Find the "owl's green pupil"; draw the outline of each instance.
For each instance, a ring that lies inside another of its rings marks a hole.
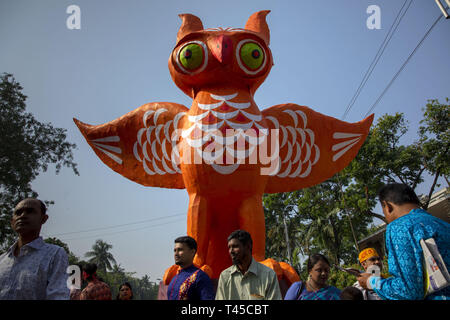
[[[204,59],[204,55],[203,50],[201,46],[195,43],[191,43],[182,48],[179,54],[179,60],[182,66],[187,69],[190,70],[194,70],[198,68],[202,65]]]
[[[246,67],[252,70],[255,70],[259,68],[263,64],[264,60],[264,53],[261,47],[256,43],[252,42],[248,42],[243,45],[242,46],[240,50],[240,54],[242,62],[244,63]]]

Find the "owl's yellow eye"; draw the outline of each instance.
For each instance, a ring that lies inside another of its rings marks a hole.
[[[239,42],[237,46],[236,53],[238,63],[242,70],[246,73],[251,75],[255,75],[263,69],[266,64],[265,50],[256,42],[250,39],[246,39]]]
[[[193,71],[201,67],[204,61],[205,56],[203,47],[197,43],[190,43],[181,48],[178,55],[178,60],[182,67],[189,71]]]
[[[264,53],[260,46],[257,44],[253,42],[248,42],[241,46],[240,52],[240,56],[245,66],[251,70],[255,70],[259,68],[262,64],[264,60]]]

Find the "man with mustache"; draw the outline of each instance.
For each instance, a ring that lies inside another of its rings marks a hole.
[[[69,300],[69,289],[67,285],[68,276],[66,272],[68,265],[68,258],[66,253],[63,248],[55,245],[45,243],[40,234],[41,228],[48,218],[45,205],[43,202],[37,199],[28,198],[19,202],[15,208],[11,220],[11,227],[19,235],[18,239],[9,250],[0,256],[0,299],[11,300]]]
[[[380,270],[381,273],[382,269],[382,259],[374,248],[366,248],[360,252],[359,256],[359,260],[362,266],[367,273],[370,266],[377,266]],[[361,286],[357,280],[353,286],[359,289],[362,293],[365,300],[382,300],[376,293],[375,291],[361,287]]]
[[[273,270],[255,261],[252,256],[252,240],[251,236],[247,231],[241,230],[236,230],[229,235],[228,240],[229,253],[234,265],[224,270],[220,275],[216,295],[216,300],[281,300],[282,298],[276,274]]]

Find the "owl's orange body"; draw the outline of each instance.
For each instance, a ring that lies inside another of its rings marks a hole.
[[[298,280],[298,276],[290,265],[265,258],[265,227],[262,199],[263,194],[297,190],[320,183],[346,167],[356,155],[368,133],[374,115],[358,123],[347,123],[295,104],[283,104],[260,111],[253,98],[254,93],[268,75],[273,64],[269,44],[269,31],[265,18],[269,11],[260,11],[251,16],[244,29],[204,29],[200,19],[192,15],[181,15],[183,22],[177,37],[177,43],[169,59],[169,69],[176,85],[194,100],[190,109],[175,103],[163,102],[146,104],[114,121],[98,126],[90,126],[75,120],[81,131],[100,159],[115,171],[142,185],[170,188],[185,188],[190,196],[187,220],[187,234],[198,240],[198,250],[194,262],[205,270],[214,278],[218,278],[221,271],[231,265],[227,244],[227,236],[236,229],[244,229],[252,235],[254,258],[273,268],[280,279],[284,277],[289,283]],[[168,283],[177,270],[176,265],[167,270],[164,280]]]

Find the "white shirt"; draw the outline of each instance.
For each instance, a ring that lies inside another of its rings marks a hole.
[[[0,299],[5,300],[68,300],[70,292],[67,286],[68,275],[66,272],[68,265],[68,258],[66,253],[63,248],[55,245],[45,243],[41,236],[21,248],[17,257],[14,254],[17,242],[6,252],[0,256]]]

